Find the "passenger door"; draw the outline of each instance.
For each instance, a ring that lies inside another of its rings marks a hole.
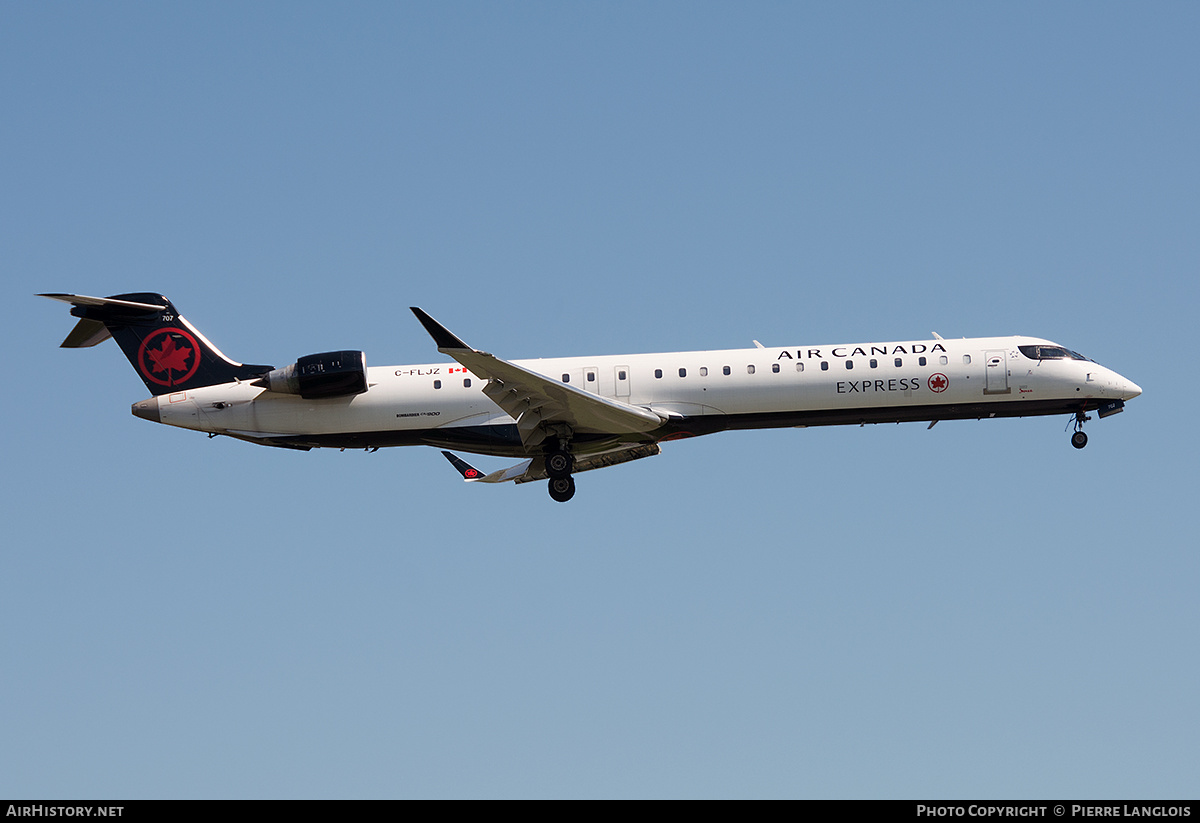
[[[1005,350],[987,350],[985,354],[985,385],[984,394],[990,395],[999,394],[1008,394],[1011,390],[1009,386],[1006,354]]]

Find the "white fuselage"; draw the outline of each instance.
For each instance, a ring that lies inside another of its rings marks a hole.
[[[1052,414],[1095,408],[1103,402],[1132,399],[1141,389],[1115,372],[1087,359],[1031,359],[1018,348],[1054,344],[1032,337],[998,337],[961,339],[563,358],[513,361],[517,365],[591,393],[659,413],[668,420],[661,429],[636,435],[611,435],[577,439],[580,451],[608,449],[616,442],[649,442],[728,429]],[[453,447],[478,453],[512,455],[525,453],[512,418],[481,392],[486,382],[453,361],[439,363],[368,368],[368,391],[350,396],[310,400],[257,387],[248,382],[217,385],[152,398],[134,406],[135,413],[171,425],[276,445],[299,447],[370,447],[417,444]]]

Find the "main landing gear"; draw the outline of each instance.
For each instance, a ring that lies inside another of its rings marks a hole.
[[[1083,424],[1092,418],[1081,411],[1077,411],[1074,422],[1075,430],[1071,436],[1071,443],[1074,448],[1078,449],[1082,449],[1087,445],[1088,439],[1086,433],[1082,430]]]
[[[575,495],[575,480],[569,475],[561,478],[551,478],[548,482],[548,487],[551,498],[557,502],[567,502]]]
[[[575,495],[575,483],[571,474],[574,464],[574,459],[570,452],[563,449],[559,449],[548,454],[545,459],[545,465],[546,471],[549,476],[548,487],[549,493],[553,500],[560,502],[567,502]]]

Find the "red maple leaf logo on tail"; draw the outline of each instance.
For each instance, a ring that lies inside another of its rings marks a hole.
[[[159,349],[147,349],[146,352],[152,362],[152,370],[156,372],[170,371],[185,372],[188,368],[187,359],[194,353],[193,349],[186,347],[177,348],[173,337],[164,334],[164,341]]]
[[[187,382],[193,377],[201,363],[201,351],[198,343],[192,335],[183,329],[169,327],[156,329],[143,339],[136,358],[137,369],[147,382],[166,387],[174,387]]]

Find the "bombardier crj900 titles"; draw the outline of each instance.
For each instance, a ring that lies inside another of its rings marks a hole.
[[[924,421],[1073,414],[1072,446],[1083,448],[1088,440],[1081,427],[1094,411],[1102,418],[1121,411],[1142,389],[1124,377],[1058,344],[1024,336],[861,344],[749,349],[508,361],[470,346],[419,308],[411,309],[449,362],[368,368],[360,350],[310,354],[283,368],[237,363],[224,356],[160,294],[134,293],[102,298],[65,294],[41,295],[70,304],[79,321],[61,346],[86,348],[113,336],[154,396],[133,404],[132,414],[143,419],[271,446],[305,450],[324,447],[376,449],[389,446],[426,445],[480,454],[523,458],[516,466],[485,474],[448,451],[442,452],[467,481],[490,483],[548,480],[550,496],[561,503],[575,495],[574,474],[659,454],[662,441],[739,429]]]

